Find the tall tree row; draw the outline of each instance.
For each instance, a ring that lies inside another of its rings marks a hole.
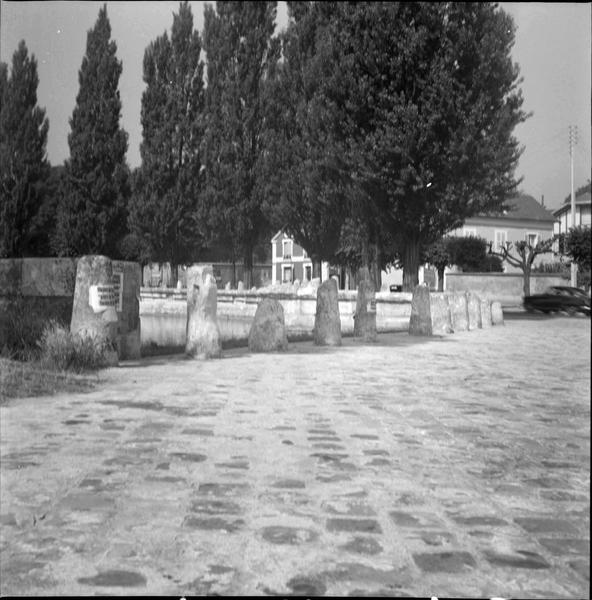
[[[334,129],[339,125],[341,115],[323,102],[322,83],[331,64],[326,36],[329,16],[321,7],[300,3],[288,3],[289,27],[282,37],[282,61],[269,88],[274,100],[268,104],[264,162],[267,170],[265,208],[275,228],[282,228],[304,247],[313,262],[313,277],[320,277],[320,261],[334,261],[340,238],[340,233],[347,211],[346,187],[341,177],[334,177],[333,161],[340,153],[340,149],[335,143]]]
[[[10,75],[6,63],[0,63],[0,257],[19,257],[28,255],[39,227],[39,210],[43,197],[43,186],[49,174],[49,165],[46,158],[46,145],[49,126],[44,109],[37,106],[37,89],[38,85],[37,62],[34,55],[29,56],[25,42],[21,41],[13,57]]]
[[[143,131],[143,140],[140,148],[142,163],[135,177],[133,198],[130,207],[129,223],[132,234],[136,236],[140,255],[155,261],[169,261],[174,265],[194,261],[204,241],[196,216],[204,178],[202,167],[201,147],[204,129],[203,106],[204,102],[203,63],[200,59],[202,45],[200,35],[193,27],[193,16],[188,1],[181,4],[178,13],[174,14],[170,39],[166,32],[151,43],[145,51],[143,71],[146,88],[142,97],[141,119]]]
[[[105,5],[100,10],[95,26],[88,32],[86,50],[79,73],[79,89],[74,110],[70,121],[71,132],[68,137],[70,156],[66,163],[57,216],[57,222],[53,245],[58,255],[74,256],[90,253],[105,254],[112,257],[120,257],[120,245],[126,230],[127,204],[129,197],[129,171],[125,158],[127,147],[127,133],[120,127],[121,103],[118,86],[123,64],[116,57],[117,45],[111,38],[111,28]]]
[[[268,82],[272,78],[279,55],[279,42],[274,36],[276,9],[276,2],[250,2],[217,2],[216,12],[209,4],[204,7],[204,46],[207,61],[206,118],[204,149],[206,184],[201,214],[208,224],[218,242],[226,245],[230,252],[232,262],[241,257],[244,265],[246,286],[252,285],[253,248],[269,230],[268,221],[262,207],[265,191],[264,143],[268,97]]]

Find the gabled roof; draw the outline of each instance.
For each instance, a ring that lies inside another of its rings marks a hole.
[[[480,214],[479,217],[486,217],[502,219],[523,220],[532,220],[546,222],[554,222],[555,219],[552,213],[544,207],[532,196],[525,194],[520,194],[508,200],[506,203],[510,210],[499,213]]]
[[[586,191],[575,196],[575,205],[588,205],[592,204],[592,197],[590,191]],[[570,198],[560,207],[552,213],[557,217],[566,212],[570,211],[571,207],[571,200]]]

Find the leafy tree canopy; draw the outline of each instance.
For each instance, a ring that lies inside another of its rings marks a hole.
[[[37,89],[38,85],[37,62],[34,55],[29,56],[24,39],[13,54],[10,77],[6,63],[0,63],[0,257],[19,257],[29,255],[33,250],[32,239],[35,235],[35,223],[43,196],[44,184],[49,174],[49,165],[46,158],[46,146],[49,123],[45,115],[45,110],[37,106]]]

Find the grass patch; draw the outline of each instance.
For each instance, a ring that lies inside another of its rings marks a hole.
[[[98,375],[87,374],[83,375],[57,371],[43,367],[39,362],[23,362],[0,357],[0,405],[7,403],[10,398],[50,395],[62,392],[79,392],[90,391],[99,381]]]

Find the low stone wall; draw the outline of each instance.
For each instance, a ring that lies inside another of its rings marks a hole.
[[[506,307],[522,306],[523,292],[523,273],[446,273],[446,292],[461,292],[470,291],[476,293],[480,298],[499,302]],[[533,273],[530,280],[530,289],[531,295],[542,293],[550,286],[569,285],[569,281],[556,274]]]
[[[425,285],[418,285],[413,292],[409,330],[410,335],[430,336],[435,335],[442,335],[462,331],[480,329],[503,324],[503,313],[499,302],[480,297],[473,292],[459,292],[431,293]]]
[[[316,309],[316,292],[291,294],[277,293],[266,293],[260,289],[255,292],[240,292],[233,290],[219,290],[217,316],[222,342],[228,345],[246,345],[254,316],[259,302],[266,297],[278,300],[282,304],[288,340],[312,339]],[[185,290],[141,288],[140,315],[142,323],[142,345],[154,344],[158,346],[181,347],[185,345],[185,334],[187,307]],[[378,332],[408,331],[412,294],[376,293],[377,326]],[[357,292],[353,291],[339,291],[339,307],[342,335],[353,335],[354,323],[353,315],[355,311]]]
[[[31,323],[39,323],[40,330],[47,321],[54,319],[69,327],[71,322],[78,258],[39,258],[33,257],[16,259],[0,259],[0,350],[3,346],[8,319],[12,317],[6,307],[17,305]],[[118,334],[121,352],[120,358],[139,358],[139,294],[141,279],[140,266],[136,263],[125,261],[112,261],[113,270],[123,274],[123,288],[121,294],[121,305],[117,307],[118,323]]]
[[[0,259],[0,351],[7,340],[8,322],[17,314],[26,320],[29,326],[41,331],[46,321],[54,319],[69,327],[72,314],[73,298],[76,270],[76,260],[68,258],[22,258],[20,259]]]

